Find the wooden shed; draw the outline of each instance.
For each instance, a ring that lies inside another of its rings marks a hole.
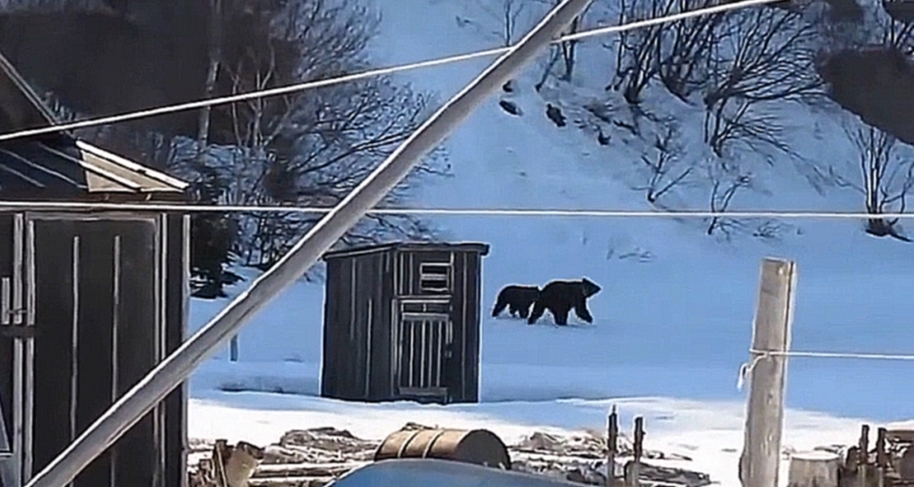
[[[25,210],[2,207],[4,201],[84,202],[103,201],[139,202],[183,199],[187,184],[62,133],[39,137],[0,142],[0,414],[3,426],[0,448],[6,443],[7,455],[0,454],[0,486],[19,487],[47,465],[115,401],[184,340],[189,289],[189,216],[152,210],[81,211],[67,208],[48,211],[39,206]],[[179,387],[76,478],[75,487],[168,487],[185,485],[186,392]],[[53,118],[19,75],[0,57],[0,133],[49,124]]]
[[[401,242],[330,252],[324,256],[327,266],[324,318],[321,394],[325,397],[372,402],[395,400],[411,400],[442,403],[478,401],[479,378],[480,306],[482,257],[488,254],[489,245],[479,243],[413,243]]]

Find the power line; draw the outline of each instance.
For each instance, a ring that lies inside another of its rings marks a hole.
[[[474,216],[479,217],[503,216],[518,217],[574,217],[607,218],[717,218],[741,219],[750,218],[793,219],[907,219],[914,218],[914,213],[888,213],[876,215],[867,213],[814,211],[742,211],[720,212],[697,210],[665,211],[633,210],[540,209],[456,208],[377,208],[368,211],[369,214],[380,215]],[[160,204],[154,203],[101,203],[18,201],[0,201],[0,212],[31,211],[140,211],[191,213],[284,213],[323,214],[331,212],[332,208],[320,207],[233,205]]]
[[[501,47],[395,66],[365,71],[348,75],[239,94],[134,111],[121,114],[96,118],[0,134],[0,142],[14,139],[134,120],[212,106],[286,94],[335,85],[383,75],[423,68],[443,65],[502,54],[510,51],[514,47]],[[553,41],[553,44],[658,25],[706,15],[711,15],[776,2],[782,0],[742,0],[740,1],[649,19],[631,22],[620,25],[593,29],[560,37]]]

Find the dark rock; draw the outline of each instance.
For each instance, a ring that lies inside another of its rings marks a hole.
[[[562,127],[566,126],[566,118],[563,114],[561,110],[557,107],[547,102],[546,115],[551,121],[553,121],[558,127]]]
[[[504,111],[512,115],[518,116],[522,115],[520,108],[514,103],[510,101],[506,100],[500,100],[499,105]]]

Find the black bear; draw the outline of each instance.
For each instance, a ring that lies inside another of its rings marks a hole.
[[[528,319],[528,324],[534,324],[544,313],[548,309],[553,316],[556,324],[566,326],[569,310],[574,309],[576,315],[585,322],[592,323],[593,319],[586,305],[586,300],[601,291],[601,287],[586,278],[576,281],[551,281],[540,291],[539,296],[534,305],[533,310]]]
[[[530,308],[539,296],[540,291],[537,286],[530,286],[510,285],[503,288],[499,293],[497,297],[497,301],[492,313],[492,317],[497,317],[507,307],[512,317],[516,316],[519,314],[521,318],[527,318],[529,314]]]

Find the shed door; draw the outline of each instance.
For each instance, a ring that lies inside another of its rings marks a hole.
[[[27,219],[26,244],[27,320],[36,327],[34,366],[33,443],[31,469],[26,466],[26,475],[43,468],[158,362],[162,352],[161,266],[157,258],[159,226],[154,218],[144,219],[96,218],[43,216]],[[162,485],[157,459],[160,437],[157,408],[129,431],[120,441],[91,464],[76,479],[73,487],[102,487],[115,486],[150,487]]]
[[[448,399],[448,358],[451,354],[451,345],[453,338],[452,325],[449,314],[430,312],[413,312],[401,311],[399,323],[398,376],[398,392],[401,397],[408,398],[437,400],[439,401]]]

